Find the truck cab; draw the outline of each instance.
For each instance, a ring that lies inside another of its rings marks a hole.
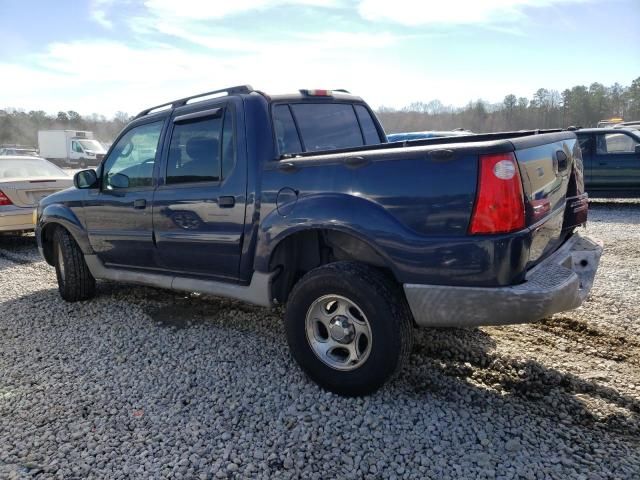
[[[632,129],[616,128],[584,128],[576,131],[583,157],[585,186],[587,191],[591,196],[630,195],[640,196],[640,132]]]

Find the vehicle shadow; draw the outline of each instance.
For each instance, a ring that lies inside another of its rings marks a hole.
[[[399,387],[408,395],[421,396],[428,392],[448,397],[446,385],[454,383],[467,390],[470,395],[486,399],[497,396],[507,401],[512,400],[526,407],[529,413],[582,427],[596,428],[612,433],[635,437],[640,433],[640,397],[635,397],[622,393],[616,389],[543,364],[535,359],[526,356],[514,357],[497,353],[495,340],[481,329],[425,329],[417,331],[411,364],[403,378],[405,385]],[[596,402],[610,404],[614,413],[603,414],[593,411],[585,400],[588,396]],[[448,378],[441,384],[433,383],[434,373]]]

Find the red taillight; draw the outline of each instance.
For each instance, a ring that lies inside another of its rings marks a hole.
[[[511,232],[525,228],[525,216],[522,186],[518,166],[513,152],[504,154],[480,155],[480,167],[477,196],[469,230],[471,234],[490,234]]]
[[[12,205],[12,203],[10,199],[1,191],[0,192],[0,206],[3,206]]]

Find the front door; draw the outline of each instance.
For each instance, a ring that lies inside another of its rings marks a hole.
[[[172,116],[169,148],[162,166],[164,180],[155,192],[153,208],[153,219],[159,260],[164,267],[178,275],[198,275],[232,281],[238,279],[244,225],[247,187],[246,156],[238,153],[241,142],[237,142],[234,106],[228,99],[214,108],[199,112],[192,106],[186,106],[176,110]]]
[[[84,208],[90,243],[100,259],[107,265],[137,268],[152,268],[157,266],[154,252],[152,214],[153,191],[155,187],[154,171],[164,120],[160,120],[134,126],[122,135],[103,163],[100,186],[98,190],[90,192]]]

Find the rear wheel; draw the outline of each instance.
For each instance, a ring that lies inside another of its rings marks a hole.
[[[402,292],[398,286],[378,270],[368,266],[351,262],[338,262],[317,268],[305,275],[296,285],[290,295],[285,316],[285,326],[289,345],[294,357],[310,378],[323,387],[338,394],[349,396],[365,395],[374,392],[399,370],[408,359],[412,343],[412,321]]]
[[[53,241],[56,273],[59,291],[62,298],[67,301],[72,302],[90,299],[95,295],[95,280],[87,266],[82,252],[69,232],[62,228],[57,228],[54,234]]]

